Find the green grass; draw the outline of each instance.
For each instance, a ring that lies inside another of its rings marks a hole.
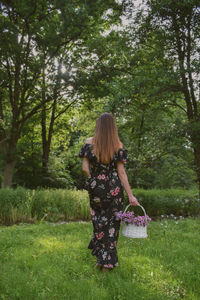
[[[87,248],[92,234],[92,226],[90,222],[82,223],[74,222],[65,224],[43,223],[38,225],[26,224],[16,225],[8,227],[0,226],[0,299],[13,300],[20,299],[24,300],[57,299],[87,300],[96,299],[114,300],[131,299],[159,300],[186,299],[200,299],[200,240],[200,219],[187,218],[180,220],[152,221],[148,229],[148,239],[129,239],[120,235],[118,245],[119,267],[107,273],[102,273],[94,268],[96,260]]]

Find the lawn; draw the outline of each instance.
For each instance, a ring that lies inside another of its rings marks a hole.
[[[154,300],[171,299],[200,299],[200,219],[187,218],[180,220],[152,221],[148,229],[148,239],[130,239],[120,235],[118,246],[119,267],[107,273],[102,273],[94,268],[96,260],[87,248],[92,232],[92,224],[88,222],[76,222],[61,224],[50,223],[32,224],[21,224],[8,227],[0,226],[0,299],[16,300],[63,299],[82,300],[103,299],[108,300],[137,299]]]

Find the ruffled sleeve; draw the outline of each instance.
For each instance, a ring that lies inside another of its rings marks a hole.
[[[90,158],[91,155],[90,148],[89,144],[84,144],[81,148],[79,153],[79,157],[82,158],[87,157],[85,158]]]
[[[128,151],[125,149],[122,148],[118,150],[118,153],[115,157],[115,161],[123,162],[125,165],[129,160],[129,158]]]

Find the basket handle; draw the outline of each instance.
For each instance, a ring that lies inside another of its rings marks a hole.
[[[146,219],[147,221],[147,217],[146,212],[143,206],[139,204],[138,207],[139,205],[142,209],[144,213]],[[125,209],[124,212],[125,213],[130,205],[131,204],[128,204]]]

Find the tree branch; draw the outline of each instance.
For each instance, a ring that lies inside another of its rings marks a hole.
[[[171,103],[168,103],[168,105],[173,106],[179,107],[180,109],[184,111],[184,113],[188,114],[187,113],[187,111],[183,108],[185,107],[183,107],[177,103],[175,102]]]
[[[65,41],[58,45],[56,49],[49,58],[46,63],[47,65],[53,57],[55,57],[58,52],[62,47],[66,45],[71,41],[73,40],[71,39],[69,39]]]
[[[54,120],[55,120],[62,114],[67,111],[72,104],[78,100],[76,99],[74,100],[69,104],[68,104],[66,108],[61,111],[61,112],[56,115],[58,116],[55,116]]]
[[[9,98],[11,105],[12,109],[13,107],[13,97],[12,82],[12,78],[10,70],[10,68],[9,63],[7,58],[6,62],[7,62],[6,68],[7,68],[8,77],[9,81],[8,79],[9,83],[8,82],[9,90]]]
[[[53,100],[52,97],[49,96],[45,101],[40,103],[33,108],[29,113],[20,120],[19,119],[19,123],[21,123],[21,128],[23,124],[30,118],[34,115],[39,112],[39,110],[45,102],[46,103],[47,103]]]
[[[180,71],[183,87],[183,91],[185,100],[187,107],[187,115],[189,119],[192,119],[193,117],[193,111],[191,102],[190,97],[190,95],[187,84],[186,72],[184,66],[184,61],[185,53],[182,51],[181,46],[180,29],[177,23],[176,16],[177,15],[173,15],[172,18],[173,25],[175,33],[176,40],[177,46],[178,58]]]
[[[27,77],[28,71],[27,73],[28,65],[29,64],[27,64],[30,51],[30,45],[31,37],[32,36],[28,35],[28,39],[26,49],[25,60],[24,65],[25,63],[25,69],[24,76],[23,89],[21,95],[21,101],[20,105],[19,110],[22,114],[22,117],[24,117],[24,108],[25,98],[25,94],[27,90]]]
[[[3,107],[2,101],[3,103],[2,98],[2,93],[0,93],[0,119],[4,120]]]

